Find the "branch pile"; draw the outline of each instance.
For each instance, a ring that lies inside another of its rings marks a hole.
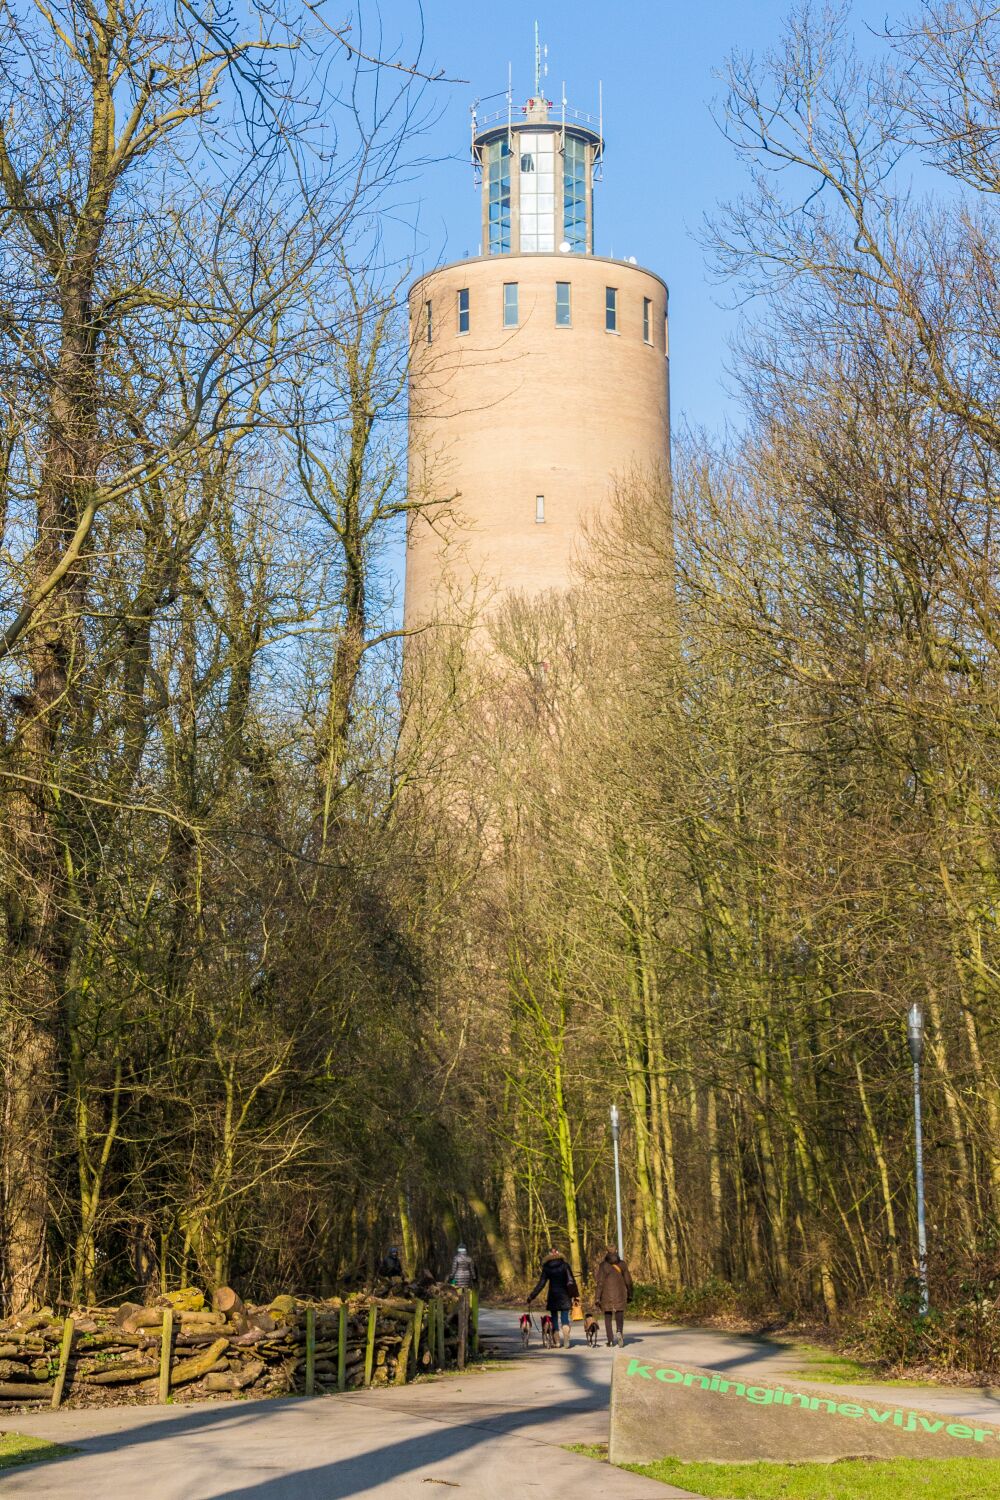
[[[163,1295],[153,1306],[125,1303],[116,1308],[81,1308],[65,1320],[48,1309],[17,1319],[0,1320],[0,1409],[45,1403],[54,1407],[152,1403],[248,1393],[257,1396],[322,1393],[371,1385],[402,1384],[416,1373],[451,1366],[465,1356],[466,1328],[461,1295],[451,1287],[434,1286],[417,1295],[404,1290],[383,1298],[364,1293],[312,1302],[281,1294],[268,1305],[246,1305],[231,1287],[218,1288],[209,1309],[201,1292],[191,1288]],[[312,1339],[312,1390],[307,1382],[307,1346]]]

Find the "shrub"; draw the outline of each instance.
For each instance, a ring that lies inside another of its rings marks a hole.
[[[701,1283],[674,1291],[656,1284],[636,1283],[630,1311],[636,1316],[680,1320],[697,1320],[735,1312],[741,1306],[741,1299],[734,1287],[720,1277],[711,1276]]]
[[[857,1328],[855,1346],[869,1360],[894,1369],[929,1365],[942,1370],[989,1374],[1000,1371],[1000,1279],[993,1257],[971,1260],[961,1267],[939,1272],[932,1279],[932,1305],[927,1315],[921,1317],[919,1284],[911,1277],[896,1294],[871,1300],[862,1312]]]

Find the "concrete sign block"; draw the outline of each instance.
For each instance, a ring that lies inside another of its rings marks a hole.
[[[766,1460],[781,1462],[830,1461],[848,1458],[922,1458],[977,1457],[1000,1459],[1000,1429],[950,1421],[946,1415],[923,1412],[910,1406],[903,1391],[886,1393],[886,1399],[853,1398],[829,1387],[769,1381],[692,1367],[662,1365],[653,1360],[622,1353],[615,1358],[611,1391],[610,1460],[612,1464],[643,1463],[669,1456],[688,1461],[747,1462]]]

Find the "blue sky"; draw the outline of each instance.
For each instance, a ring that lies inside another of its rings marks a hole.
[[[672,394],[675,417],[714,430],[740,415],[726,388],[727,345],[737,321],[732,290],[714,283],[695,237],[706,211],[742,190],[743,168],[713,122],[709,106],[722,90],[714,75],[732,48],[761,52],[778,39],[789,0],[710,0],[683,5],[664,0],[633,0],[627,5],[586,0],[510,0],[504,5],[477,4],[470,0],[425,0],[426,60],[469,83],[435,84],[431,99],[438,112],[420,149],[432,158],[411,184],[420,201],[416,257],[420,267],[476,252],[478,240],[477,200],[468,153],[470,103],[506,88],[507,62],[513,63],[515,105],[531,94],[534,20],[549,48],[548,96],[557,100],[563,79],[571,105],[596,112],[599,79],[603,79],[606,164],[595,207],[598,253],[632,256],[664,277],[670,287]],[[381,0],[381,15],[386,43],[404,39],[403,56],[415,34],[416,0]],[[860,0],[851,11],[860,36],[902,13],[899,4]],[[405,204],[402,216],[416,218],[416,201]]]

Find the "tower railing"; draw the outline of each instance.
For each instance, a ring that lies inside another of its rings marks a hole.
[[[596,135],[600,133],[600,117],[567,106],[565,110],[565,118],[567,125],[577,124],[585,127]],[[477,134],[508,122],[508,112],[506,108],[477,116],[476,129]],[[552,105],[553,112],[548,123],[554,126],[561,124],[563,112]],[[526,106],[521,106],[521,113],[526,112]]]

